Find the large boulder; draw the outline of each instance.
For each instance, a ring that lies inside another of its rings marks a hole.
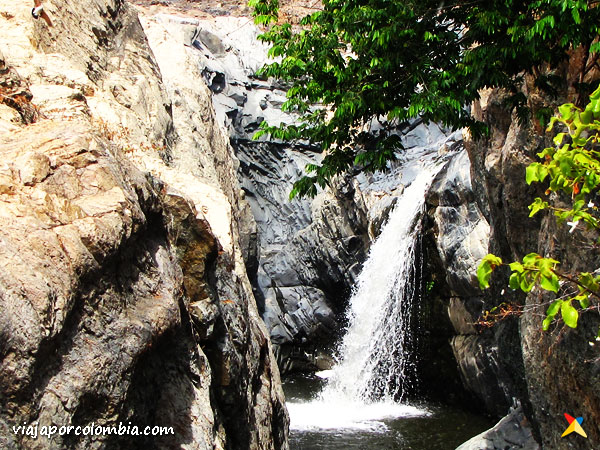
[[[28,6],[5,0],[0,5],[8,14],[0,14],[2,64],[0,82],[22,90],[38,115],[30,118],[9,101],[0,104],[0,151],[5,162],[1,173],[3,261],[0,369],[0,445],[4,448],[137,448],[147,447],[217,449],[275,449],[287,447],[287,418],[278,371],[264,324],[260,320],[245,265],[254,244],[241,238],[242,230],[252,230],[254,224],[235,176],[237,163],[226,136],[216,122],[208,88],[201,83],[191,90],[183,91],[194,73],[184,76],[187,65],[169,71],[168,51],[177,51],[183,62],[189,47],[177,39],[163,52],[160,26],[155,28],[156,59],[134,9],[128,3],[87,1],[43,4],[55,25],[48,29],[43,21],[33,22]],[[174,433],[160,437],[62,435],[51,440],[14,433],[13,427],[36,421],[40,425],[128,425],[173,427]]]
[[[456,450],[540,450],[539,444],[535,441],[530,428],[521,408],[516,408],[489,430],[485,431],[459,446]]]

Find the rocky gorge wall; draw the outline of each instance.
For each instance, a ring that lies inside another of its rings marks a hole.
[[[551,299],[536,289],[523,298],[504,291],[505,280],[498,280],[486,295],[487,302],[505,296],[506,301],[521,302],[524,313],[515,321],[512,348],[518,348],[521,353],[513,352],[516,371],[513,387],[515,396],[521,400],[537,441],[545,448],[594,448],[600,444],[597,425],[599,412],[597,374],[600,363],[594,340],[600,321],[596,312],[582,313],[580,326],[572,330],[561,324],[544,333],[540,323]],[[528,218],[528,206],[543,186],[527,186],[523,175],[527,164],[535,159],[535,154],[551,144],[550,135],[544,135],[535,123],[528,126],[520,125],[502,106],[502,93],[491,92],[473,109],[478,116],[489,123],[492,131],[489,141],[476,143],[469,146],[476,197],[490,223],[490,250],[510,261],[521,258],[532,250],[560,261],[562,270],[576,271],[598,266],[597,257],[593,251],[581,252],[582,237],[557,224],[552,214],[536,219]],[[575,436],[560,438],[566,425],[562,414],[570,412],[584,417],[588,424],[588,440]],[[508,343],[500,344],[500,348],[508,348]],[[569,81],[569,74],[564,74],[565,80]],[[530,93],[536,91],[529,85]]]
[[[549,214],[544,218],[529,218],[528,204],[540,193],[541,186],[528,186],[525,181],[525,168],[544,147],[551,145],[550,136],[545,136],[536,124],[521,125],[504,106],[502,91],[482,92],[481,100],[472,108],[476,117],[487,123],[492,133],[487,140],[465,142],[466,152],[454,160],[440,176],[430,194],[429,276],[438,286],[432,294],[445,303],[454,331],[451,344],[464,384],[486,410],[498,417],[513,411],[495,427],[461,446],[460,450],[509,448],[547,449],[596,448],[597,440],[598,393],[596,384],[598,365],[596,344],[592,339],[600,321],[594,313],[583,314],[578,329],[569,329],[562,324],[544,333],[541,323],[551,299],[536,289],[527,295],[508,289],[507,274],[494,276],[490,290],[481,291],[474,276],[480,259],[488,253],[498,254],[505,261],[517,260],[532,251],[558,259],[569,270],[578,270],[598,264],[593,253],[581,253],[582,236],[572,235]],[[575,436],[560,438],[567,425],[563,417],[564,412],[583,416],[588,425],[588,439]],[[482,314],[502,303],[514,310],[505,319],[487,325],[480,321]]]
[[[426,232],[426,255],[427,273],[424,278],[433,286],[428,296],[431,303],[441,305],[450,324],[450,332],[441,333],[448,340],[464,386],[475,396],[480,404],[479,409],[499,417],[503,416],[514,403],[514,381],[519,377],[514,369],[519,367],[519,355],[507,354],[507,350],[519,347],[515,334],[515,325],[506,322],[485,331],[477,323],[485,311],[497,306],[496,298],[485,299],[485,294],[480,289],[475,275],[480,260],[490,252],[490,226],[479,205],[473,187],[470,158],[467,149],[458,153],[438,176],[428,195],[428,216],[429,228]]]
[[[117,448],[278,449],[287,447],[287,416],[277,368],[266,329],[260,319],[244,263],[251,260],[249,240],[256,226],[236,179],[237,162],[226,136],[216,122],[208,88],[198,81],[184,29],[149,17],[141,24],[132,5],[119,1],[44,2],[54,27],[32,19],[29,6],[9,0],[0,3],[0,152],[3,156],[0,171],[0,231],[2,275],[0,283],[0,447],[5,448]],[[63,426],[116,425],[120,424],[172,427],[175,433],[159,437],[55,435],[50,439],[14,433],[13,425]]]
[[[259,306],[274,345],[281,370],[285,372],[309,372],[330,367],[333,347],[343,325],[345,306],[370,245],[406,183],[411,181],[413,174],[403,175],[402,163],[397,164],[390,174],[350,174],[336,179],[331,188],[326,189],[314,199],[288,199],[292,184],[303,172],[305,164],[320,160],[319,150],[302,142],[286,143],[264,136],[255,141],[253,137],[263,119],[270,123],[291,122],[296,118],[280,110],[286,99],[284,87],[274,80],[259,80],[254,74],[267,60],[267,48],[256,39],[260,31],[243,18],[219,17],[211,20],[199,19],[193,21],[198,27],[196,33],[190,33],[190,45],[199,49],[198,64],[211,90],[218,121],[227,128],[231,143],[240,162],[238,177],[257,224],[256,255],[247,265]],[[454,143],[458,137],[434,125],[426,126],[418,120],[398,129],[403,137],[409,159],[418,159]]]
[[[491,138],[477,143],[467,139],[461,151],[461,137],[445,138],[444,131],[415,122],[400,129],[409,157],[420,157],[419,152],[455,152],[429,192],[425,232],[423,237],[424,293],[421,311],[421,382],[427,394],[472,407],[499,418],[513,411],[493,430],[479,437],[464,448],[539,448],[575,448],[585,444],[561,439],[564,411],[585,411],[592,422],[598,410],[593,379],[596,368],[595,349],[583,336],[596,325],[592,317],[565,338],[559,330],[543,335],[540,325],[545,300],[508,291],[504,280],[495,281],[491,289],[482,293],[475,277],[478,261],[490,251],[512,261],[533,250],[555,254],[577,268],[583,262],[565,234],[549,221],[529,220],[527,207],[537,188],[525,185],[524,168],[545,144],[538,126],[521,126],[503,106],[500,92],[483,92],[481,101],[474,106],[474,114],[491,126]],[[328,367],[331,347],[343,326],[342,311],[372,240],[410,178],[398,164],[389,174],[369,176],[352,174],[340,178],[313,200],[287,202],[287,194],[306,162],[319,159],[315,149],[301,142],[290,145],[267,139],[251,139],[261,121],[294,120],[279,109],[284,100],[284,86],[252,76],[265,58],[265,49],[255,42],[257,31],[242,19],[223,20],[197,20],[189,34],[189,46],[199,49],[198,64],[210,88],[219,123],[225,126],[240,163],[237,173],[257,226],[245,261],[258,303],[283,371],[312,371]],[[479,322],[483,313],[504,301],[523,306],[534,314],[515,314],[491,327]],[[554,386],[562,382],[574,395],[566,399]],[[592,431],[589,443],[597,438]]]

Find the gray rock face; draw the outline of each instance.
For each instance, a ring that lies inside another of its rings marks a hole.
[[[534,439],[529,426],[521,408],[517,408],[501,420],[492,428],[474,437],[457,448],[456,450],[515,450],[519,449],[528,450],[539,450],[540,446]]]
[[[452,159],[445,171],[439,175],[431,190],[429,197],[430,203],[435,206],[434,219],[437,233],[436,244],[442,260],[442,264],[447,268],[447,282],[452,291],[453,295],[472,296],[480,293],[475,273],[473,269],[488,252],[489,226],[475,201],[471,185],[470,168],[470,161],[465,150]]]
[[[315,150],[300,142],[290,146],[263,136],[257,142],[251,139],[263,119],[273,124],[294,122],[294,117],[281,111],[281,106],[286,99],[284,89],[272,81],[257,80],[252,74],[266,61],[266,49],[255,41],[257,29],[235,18],[219,18],[215,22],[199,21],[189,32],[190,45],[199,49],[199,65],[211,88],[218,120],[226,125],[240,164],[238,175],[257,224],[259,245],[257,264],[248,265],[261,312],[277,350],[279,362],[283,370],[316,370],[324,353],[338,334],[342,312],[370,243],[378,234],[404,185],[412,180],[414,170],[399,162],[389,174],[349,176],[335,180],[333,187],[321,193],[313,200],[287,200],[292,184],[303,172],[306,164],[320,159]],[[425,126],[418,120],[400,130],[407,149],[407,160],[417,160],[437,151],[447,140],[449,146],[458,137],[446,138],[445,132],[435,125]],[[205,33],[210,33],[212,43],[203,42]],[[222,43],[214,43],[214,36],[218,36]]]
[[[497,306],[488,302],[479,288],[476,273],[479,262],[488,252],[490,227],[477,202],[471,180],[471,165],[468,153],[464,150],[454,156],[446,168],[440,172],[429,193],[428,200],[431,224],[430,247],[435,247],[435,259],[439,258],[438,267],[429,270],[438,273],[436,283],[440,284],[434,292],[442,297],[435,301],[446,305],[447,316],[450,320],[453,330],[449,337],[453,356],[457,363],[463,385],[478,398],[484,410],[501,418],[513,403],[514,392],[511,381],[510,370],[506,368],[504,359],[506,355],[500,351],[500,341],[506,339],[505,334],[511,335],[510,327],[502,327],[494,332],[481,333],[477,322],[486,309]]]
[[[600,320],[593,314],[583,315],[581,324],[574,330],[559,326],[548,332],[542,331],[541,322],[551,297],[535,291],[526,296],[506,289],[506,279],[499,274],[482,298],[486,310],[502,301],[524,305],[525,310],[520,319],[511,318],[494,327],[494,338],[480,349],[497,348],[498,368],[511,375],[507,377],[499,376],[498,380],[509,388],[512,396],[520,400],[536,441],[547,449],[594,448],[600,443],[597,427],[589,427],[588,439],[560,438],[567,424],[563,417],[565,412],[584,416],[584,422],[593,423],[600,419],[598,410],[597,357],[594,342],[589,339],[595,335]],[[467,147],[472,164],[472,183],[476,201],[490,226],[489,249],[509,263],[532,251],[561,260],[561,266],[574,271],[597,266],[600,262],[593,252],[583,254],[568,231],[556,224],[553,217],[529,219],[527,206],[533,198],[540,195],[541,186],[527,186],[524,180],[525,167],[541,149],[548,145],[535,130],[519,125],[502,106],[502,94],[498,92],[486,92],[474,109],[475,115],[488,123],[492,131],[489,140],[468,143]],[[467,302],[451,315],[458,328],[463,329],[465,312],[471,308]]]
[[[294,348],[304,349],[311,359],[311,351],[316,356],[338,335],[340,319],[372,240],[376,238],[395,203],[395,199],[403,193],[403,183],[411,183],[414,172],[410,165],[399,164],[387,178],[378,174],[341,177],[334,182],[332,188],[320,193],[310,204],[310,222],[300,221],[293,215],[263,221],[257,216],[259,230],[266,230],[267,238],[263,241],[261,233],[261,257],[257,283],[265,299],[264,317],[274,342],[284,347],[281,351],[284,371],[303,368],[301,360],[294,366],[297,352],[290,355]],[[273,203],[268,194],[250,197],[250,202],[256,202],[263,216],[268,215]],[[413,161],[430,156],[431,147],[411,149]],[[266,179],[255,172],[250,175],[257,189],[249,192],[260,192],[260,185]],[[271,239],[274,230],[288,229],[281,240]],[[287,194],[288,186],[277,185],[279,196]],[[278,173],[278,166],[273,164],[271,173]],[[428,138],[436,135],[433,129]]]
[[[522,222],[506,236],[506,225],[497,225],[505,213],[500,207],[518,208],[522,198],[509,200],[504,197],[503,189],[513,192],[518,188],[506,186],[516,178],[519,185],[522,175],[512,162],[501,177],[489,181],[488,190],[484,195],[480,184],[482,175],[493,173],[495,177],[504,170],[497,166],[503,158],[482,154],[482,147],[474,151],[469,142],[469,152],[460,152],[439,175],[428,196],[430,228],[428,240],[430,273],[436,285],[431,294],[440,297],[434,302],[444,302],[452,328],[450,342],[463,384],[475,397],[484,410],[498,417],[505,415],[509,408],[523,401],[523,406],[499,422],[497,426],[462,445],[459,449],[469,449],[540,448],[534,436],[537,431],[535,418],[531,412],[532,405],[524,381],[527,374],[524,364],[527,353],[522,351],[518,319],[512,317],[487,329],[478,323],[483,313],[502,302],[519,302],[519,298],[501,281],[486,292],[480,290],[475,276],[479,260],[489,252],[499,252],[524,246],[534,239],[523,234],[525,228]],[[490,153],[497,148],[499,138],[494,133]],[[562,445],[554,440],[552,448],[561,448],[553,445]],[[477,165],[486,160],[485,168]],[[502,127],[503,121],[497,120],[496,124]],[[513,141],[511,149],[518,145]]]

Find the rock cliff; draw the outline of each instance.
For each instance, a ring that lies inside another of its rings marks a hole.
[[[514,395],[523,402],[525,414],[533,426],[534,435],[543,448],[594,448],[600,444],[597,426],[590,425],[588,439],[577,439],[573,436],[560,439],[567,424],[563,416],[564,412],[583,416],[589,424],[598,423],[600,411],[597,378],[599,363],[595,342],[589,340],[596,334],[600,320],[595,312],[583,314],[578,328],[573,330],[563,326],[554,327],[548,332],[542,331],[541,322],[550,299],[536,290],[523,298],[501,290],[506,279],[498,281],[486,295],[487,302],[504,296],[507,301],[521,302],[525,312],[515,321],[512,344],[519,352],[513,352],[515,365],[509,367],[517,373],[513,383]],[[536,195],[541,186],[527,186],[524,180],[525,167],[541,149],[551,145],[550,139],[532,124],[528,126],[520,125],[502,106],[502,93],[493,92],[483,97],[474,112],[490,123],[492,132],[489,141],[470,144],[469,151],[473,165],[474,189],[490,224],[490,249],[509,261],[521,258],[531,250],[558,259],[563,267],[579,271],[586,267],[597,267],[599,262],[594,252],[582,253],[578,236],[570,234],[566,227],[557,225],[553,215],[535,219],[528,218],[527,206]],[[500,348],[508,349],[507,341]],[[536,90],[529,86],[530,93]]]
[[[464,385],[470,391],[475,394],[481,404],[481,409],[501,418],[513,404],[514,395],[511,370],[507,367],[519,367],[518,363],[506,364],[511,355],[505,353],[508,347],[498,344],[506,339],[513,338],[514,326],[503,323],[499,327],[482,332],[477,322],[486,309],[490,309],[497,305],[486,301],[475,276],[479,262],[490,250],[490,226],[479,205],[473,188],[470,157],[465,149],[455,156],[444,170],[439,174],[430,191],[428,198],[430,227],[426,239],[428,273],[425,278],[433,286],[429,296],[431,302],[438,303],[445,309],[443,313],[451,325],[451,333],[441,331],[446,339],[450,339],[450,345]],[[519,349],[518,342],[513,341],[514,348]]]
[[[141,24],[133,7],[122,1],[44,2],[54,27],[31,18],[30,6],[11,0],[0,1],[0,151],[3,155],[0,178],[1,263],[0,300],[0,447],[5,448],[118,448],[275,449],[287,447],[287,416],[277,368],[264,324],[260,320],[245,265],[251,258],[254,223],[235,176],[238,163],[222,129],[216,122],[208,88],[201,82],[183,24],[149,17]],[[175,433],[161,436],[55,434],[52,438],[15,433],[14,425],[83,426],[93,423],[101,426],[130,425],[171,427]]]
[[[171,36],[162,40],[168,42],[176,29],[190,51],[190,65],[186,71],[204,79],[211,92],[218,123],[226,127],[233,148],[240,163],[237,174],[252,215],[243,227],[246,266],[262,316],[266,322],[282,371],[312,371],[330,366],[331,343],[338,337],[345,304],[369,247],[406,183],[411,182],[412,173],[403,174],[403,163],[398,164],[390,174],[363,175],[349,174],[336,180],[331,189],[327,189],[313,200],[287,200],[292,183],[303,171],[306,163],[319,160],[318,150],[301,142],[285,143],[264,137],[255,142],[253,136],[263,119],[273,123],[294,121],[294,117],[280,111],[285,98],[285,87],[272,80],[261,80],[254,75],[267,58],[267,50],[257,39],[259,31],[247,18],[229,17],[204,18],[205,8],[200,7],[196,18],[181,19],[171,15],[156,14],[152,22],[170,24]],[[446,136],[445,131],[434,125],[425,126],[418,120],[399,128],[407,148],[406,159],[417,159],[455,142],[460,136]],[[164,9],[150,6],[146,16]],[[252,226],[252,216],[256,222],[256,230]],[[152,32],[146,27],[152,43]]]
[[[584,416],[587,423],[595,423],[599,413],[596,377],[598,366],[596,343],[590,340],[598,326],[598,316],[592,313],[584,314],[580,326],[575,330],[560,326],[548,332],[542,331],[541,322],[550,299],[535,290],[527,296],[507,288],[507,278],[499,274],[493,280],[491,289],[480,291],[474,278],[479,259],[489,252],[499,255],[506,261],[513,261],[532,251],[559,259],[563,266],[576,270],[597,263],[592,253],[581,254],[577,237],[557,225],[551,214],[543,220],[528,217],[528,206],[538,193],[539,186],[528,186],[525,181],[525,168],[550,141],[535,124],[521,125],[503,105],[503,92],[483,92],[481,99],[474,107],[475,116],[487,123],[491,131],[489,139],[466,142],[467,152],[456,158],[440,176],[429,197],[430,243],[429,275],[439,288],[433,292],[445,304],[453,327],[452,347],[464,384],[488,412],[500,417],[512,406],[522,411],[519,427],[525,427],[525,434],[515,442],[516,448],[588,448],[597,446],[597,427],[589,426],[588,439],[560,438],[567,424],[562,415],[566,412]],[[514,415],[501,422],[491,431],[466,444],[464,448],[505,448],[503,443],[512,432],[508,426]],[[503,320],[488,325],[479,322],[483,312],[503,303],[507,314]]]
[[[510,115],[500,107],[500,100],[488,92],[478,105],[482,119],[488,119],[493,132],[490,141],[465,141],[466,149],[457,154],[438,176],[429,193],[425,251],[426,267],[425,281],[432,287],[427,297],[437,312],[438,322],[450,321],[450,327],[436,327],[430,339],[446,360],[455,361],[463,385],[472,396],[471,401],[463,393],[462,400],[469,403],[471,407],[499,418],[507,414],[510,408],[518,408],[524,430],[516,448],[538,448],[529,430],[533,421],[530,398],[525,381],[524,352],[521,345],[518,314],[508,314],[506,319],[488,326],[480,320],[485,312],[504,302],[512,304],[524,301],[519,294],[509,290],[504,280],[498,280],[492,291],[481,291],[475,276],[479,262],[486,254],[492,252],[501,254],[509,260],[515,257],[511,248],[535,246],[539,224],[533,219],[529,220],[527,206],[531,189],[525,184],[524,175],[525,165],[529,159],[521,146],[527,146],[524,135],[517,141],[515,135],[505,136],[512,123]],[[511,440],[511,423],[515,418],[506,418],[493,430],[465,444],[466,448],[503,448],[502,442]],[[500,229],[499,223],[508,218],[516,228],[508,236],[504,223]],[[487,185],[493,194],[482,188],[481,178],[491,177],[492,172],[496,178]],[[450,340],[452,358],[448,358],[448,349],[439,339],[441,335]],[[505,162],[502,152],[510,155],[510,161]]]

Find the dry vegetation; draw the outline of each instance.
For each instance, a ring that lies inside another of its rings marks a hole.
[[[188,16],[203,18],[219,16],[251,17],[252,11],[245,0],[224,0],[220,1],[200,0],[133,0],[133,3],[143,7],[158,7],[173,13],[183,13]],[[281,11],[280,14],[282,19],[294,23],[298,23],[300,19],[311,12],[321,8],[321,0],[280,0]]]

